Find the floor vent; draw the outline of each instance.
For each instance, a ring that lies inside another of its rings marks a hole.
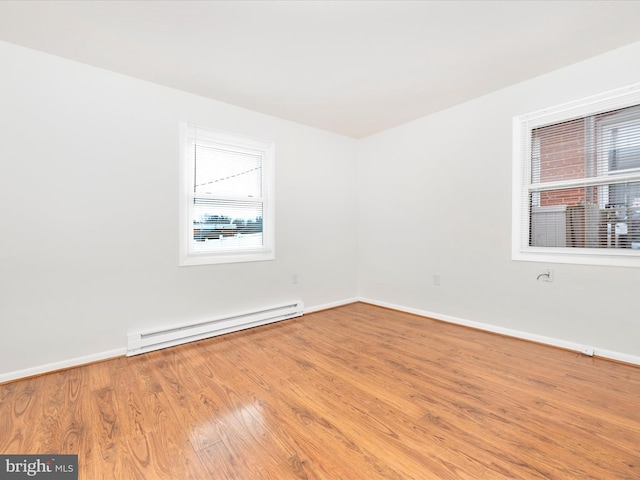
[[[171,327],[166,329],[129,334],[127,341],[127,356],[131,356],[219,335],[296,317],[303,315],[304,306],[302,301],[297,301],[292,303],[275,306],[255,311],[237,314],[208,321]]]

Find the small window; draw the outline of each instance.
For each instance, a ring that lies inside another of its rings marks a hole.
[[[513,258],[518,260],[613,265],[640,265],[640,85],[635,85],[617,91],[514,118],[514,177]]]
[[[274,259],[273,199],[272,194],[274,144],[269,141],[257,139],[197,126],[184,124],[182,130],[181,254],[181,265],[194,265],[267,260]]]

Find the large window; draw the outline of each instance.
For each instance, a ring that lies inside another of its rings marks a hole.
[[[514,118],[514,177],[513,258],[522,260],[640,266],[640,84],[609,93]]]
[[[273,142],[251,138],[197,126],[184,124],[182,128],[182,156],[181,265],[199,265],[203,264],[266,260],[274,258],[272,181],[273,183]]]

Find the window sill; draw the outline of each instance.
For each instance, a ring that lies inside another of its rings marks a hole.
[[[603,253],[603,249],[561,248],[527,248],[526,250],[516,251],[512,252],[512,259],[518,261],[527,261],[545,263],[557,263],[587,265],[614,266],[627,267],[640,267],[640,250],[609,250]]]

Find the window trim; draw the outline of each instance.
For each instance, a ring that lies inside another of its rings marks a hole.
[[[628,107],[640,104],[640,83],[632,85],[514,117],[513,121],[512,234],[512,259],[519,261],[620,266],[640,267],[640,251],[636,250],[560,247],[533,247],[528,245],[530,226],[530,218],[528,196],[523,193],[525,189],[529,194],[531,183],[531,132],[536,128]],[[570,181],[561,181],[563,185],[569,185]]]
[[[180,181],[179,266],[190,266],[274,260],[275,256],[275,213],[274,190],[275,152],[274,142],[215,129],[185,122],[180,122]],[[240,152],[260,153],[262,160],[262,166],[263,246],[255,248],[232,248],[216,251],[196,251],[192,249],[193,241],[193,210],[191,206],[194,195],[193,191],[192,160],[190,148],[193,142],[191,131],[198,129],[198,135],[204,135],[205,140],[214,144],[223,145]]]

